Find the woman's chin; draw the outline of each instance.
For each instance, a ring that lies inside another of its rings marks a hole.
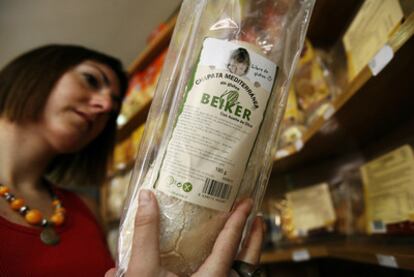
[[[67,134],[61,134],[57,136],[56,136],[51,140],[49,140],[52,146],[55,150],[58,153],[62,154],[69,153],[73,153],[79,151],[89,143],[89,141],[85,135],[83,134],[69,134],[65,133]]]

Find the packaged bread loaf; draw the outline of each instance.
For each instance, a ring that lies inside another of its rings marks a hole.
[[[284,112],[290,80],[303,43],[314,0],[245,1],[199,0],[183,0],[164,66],[157,87],[148,119],[148,124],[142,139],[129,189],[129,193],[121,223],[118,251],[118,276],[122,276],[128,266],[134,229],[134,220],[138,203],[137,196],[141,188],[152,189],[156,194],[161,213],[160,236],[161,263],[164,267],[181,276],[187,276],[194,272],[210,253],[216,237],[223,227],[227,214],[237,202],[244,198],[253,198],[256,207],[260,205],[271,169],[280,122]]]

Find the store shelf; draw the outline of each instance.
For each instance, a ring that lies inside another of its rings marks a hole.
[[[403,76],[400,75],[402,61],[406,61],[411,58],[410,51],[399,51],[404,45],[410,43],[405,48],[410,49],[411,42],[414,32],[414,14],[411,14],[389,40],[388,44],[394,51],[395,57],[385,69],[389,73],[374,77],[367,66],[361,72],[343,91],[333,102],[322,117],[317,118],[307,130],[303,136],[301,141],[283,148],[276,153],[274,171],[282,172],[320,157],[325,157],[347,147],[336,148],[340,145],[337,140],[349,142],[349,137],[344,133],[345,125],[351,125],[356,115],[346,118],[350,110],[359,116],[364,115],[367,102],[370,106],[378,104],[375,110],[379,111],[379,107],[385,104],[391,96],[386,94],[385,86],[394,86],[393,91],[397,91],[399,95],[393,95],[391,101],[401,101],[405,102],[408,89],[397,90],[396,78],[406,77],[399,85],[406,80],[410,80],[413,71],[412,67],[405,70]],[[167,45],[172,33],[176,19],[175,16],[168,24],[167,28],[161,33],[137,59],[130,68],[129,73],[143,68]],[[117,133],[117,142],[126,139],[139,125],[144,124],[151,105],[149,101],[144,107],[131,118]],[[385,119],[386,115],[378,115],[361,121],[367,126],[376,125],[371,121],[378,121],[378,116]],[[352,141],[358,141],[367,135],[362,132],[350,137]],[[362,101],[356,101],[359,103],[350,103],[356,94],[361,94]],[[337,129],[331,133],[330,129]],[[377,90],[382,94],[379,96]],[[406,65],[407,61],[402,63]],[[374,98],[370,97],[375,94]]]
[[[373,77],[367,65],[352,82],[344,88],[342,92],[332,103],[323,116],[316,119],[303,135],[302,140],[278,150],[275,157],[274,172],[283,172],[321,158],[326,158],[334,154],[342,153],[365,144],[388,131],[400,122],[410,117],[412,108],[409,104],[414,102],[412,75],[414,75],[412,50],[414,46],[414,14],[411,14],[394,34],[387,43],[394,51],[394,57],[378,76]],[[394,109],[398,106],[398,111]]]
[[[414,270],[414,250],[412,247],[412,242],[407,239],[380,239],[360,238],[360,239],[340,241],[338,242],[328,242],[317,244],[299,246],[288,249],[281,249],[270,251],[265,251],[261,257],[261,263],[265,264],[283,262],[299,262],[317,258],[336,258],[345,260],[372,264],[390,267],[396,267],[410,270]]]
[[[407,243],[408,242],[394,241],[385,239],[382,241],[377,240],[375,241],[367,241],[361,240],[348,242],[344,244],[332,245],[327,247],[329,257],[338,258],[352,261],[361,262],[405,269],[414,270],[414,257],[413,242]]]
[[[135,72],[142,70],[147,66],[167,47],[172,36],[175,25],[178,16],[173,16],[166,24],[166,26],[160,33],[136,59],[131,65],[128,69],[128,74],[131,75]],[[151,105],[151,101],[149,101],[137,112],[129,119],[127,123],[121,126],[117,131],[117,142],[120,142],[127,138],[136,128],[145,122]]]
[[[297,262],[305,261],[314,258],[320,258],[327,257],[328,254],[326,246],[319,245],[321,246],[300,246],[289,249],[281,249],[264,251],[261,256],[261,263],[264,264],[282,262],[288,262],[292,261]]]
[[[135,129],[136,130],[140,125],[144,124],[147,118],[151,105],[151,101],[145,104],[139,111],[132,116],[130,120],[117,130],[117,134],[116,139],[117,143],[121,142],[129,137]]]
[[[177,18],[177,16],[173,16],[166,24],[166,27],[161,31],[159,35],[155,37],[145,49],[133,62],[128,69],[128,74],[132,74],[137,71],[143,70],[152,60],[154,60],[157,55],[168,46],[170,40],[174,29]]]
[[[348,18],[354,11],[355,7],[359,6],[358,0],[347,1],[341,2],[341,7],[338,12],[338,4],[328,0],[321,0],[316,3],[314,10],[314,15],[310,26],[309,27],[309,36],[321,45],[331,44],[337,37],[346,22],[340,18]],[[170,19],[166,25],[166,27],[135,60],[128,69],[128,73],[132,74],[137,71],[144,69],[161,51],[167,47],[171,38],[177,18],[177,14]],[[127,138],[136,128],[145,122],[151,105],[151,101],[142,107],[125,125],[117,130],[117,142],[120,142]],[[339,11],[341,16],[337,16],[330,18],[323,16],[326,12],[335,9],[337,14]],[[319,26],[324,26],[327,24],[326,20],[329,20],[329,28],[319,28]]]

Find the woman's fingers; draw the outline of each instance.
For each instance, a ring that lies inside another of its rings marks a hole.
[[[116,271],[116,269],[114,268],[112,268],[106,272],[105,277],[115,277]]]
[[[200,268],[197,275],[208,276],[227,276],[229,268],[230,269],[237,251],[241,239],[244,226],[252,207],[252,199],[247,199],[242,201],[232,213],[228,219],[223,229],[220,233],[214,245],[212,252],[205,262]]]
[[[241,251],[238,255],[236,259],[255,265],[259,264],[262,245],[264,234],[264,226],[263,219],[259,216],[257,216],[254,221],[251,228],[249,236],[245,240],[244,246]]]
[[[160,269],[159,244],[159,208],[154,194],[150,190],[142,189],[139,194],[139,199],[137,212],[135,222],[134,235],[129,265],[127,275],[135,276],[153,276],[154,272]]]

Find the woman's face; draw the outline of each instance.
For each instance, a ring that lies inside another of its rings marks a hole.
[[[231,60],[228,65],[228,68],[231,73],[236,74],[240,76],[244,75],[246,73],[248,66],[248,64],[242,62],[238,62],[234,60]]]
[[[65,73],[58,81],[54,87],[46,103],[42,118],[39,124],[45,138],[58,153],[67,153],[74,152],[85,146],[100,134],[105,127],[112,113],[117,111],[120,107],[120,95],[118,78],[110,67],[95,61],[89,60],[76,66]]]

